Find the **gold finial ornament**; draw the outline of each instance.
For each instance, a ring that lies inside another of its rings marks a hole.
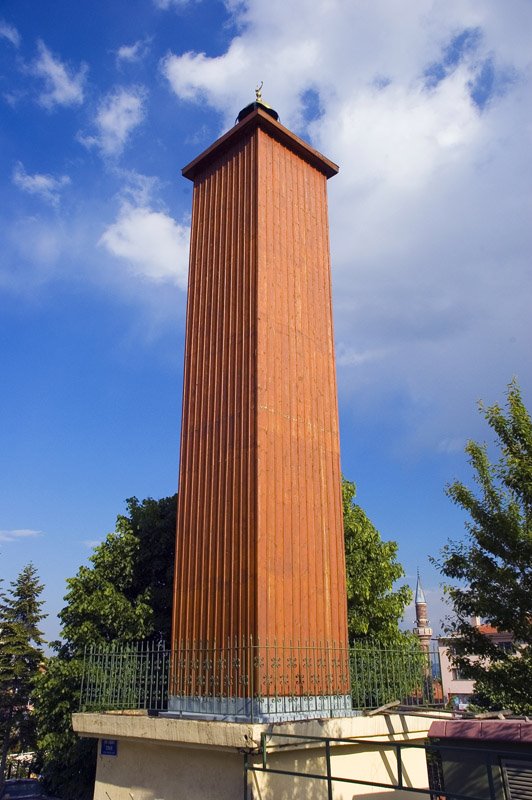
[[[239,113],[236,120],[237,123],[242,121],[247,116],[260,107],[261,111],[265,111],[273,118],[277,121],[279,120],[279,116],[276,111],[269,106],[262,98],[262,94],[263,80],[256,86],[255,93],[256,98],[254,102],[250,103],[244,108]]]

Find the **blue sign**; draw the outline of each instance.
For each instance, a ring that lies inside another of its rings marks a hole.
[[[108,756],[117,756],[117,739],[101,739],[101,745],[100,754]]]

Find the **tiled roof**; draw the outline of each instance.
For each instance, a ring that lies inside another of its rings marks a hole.
[[[517,743],[532,743],[532,722],[512,720],[474,720],[461,720],[437,721],[432,723],[428,734],[430,738],[441,738],[464,739],[480,741],[484,740],[499,741],[505,741]]]
[[[491,625],[487,624],[482,624],[477,627],[479,632],[485,635],[499,635],[508,636],[509,638],[513,638],[512,634],[505,631],[501,631],[495,627]]]

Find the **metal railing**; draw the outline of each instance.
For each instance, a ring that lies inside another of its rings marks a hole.
[[[85,651],[80,699],[81,711],[141,709],[227,716],[256,720],[262,717],[325,716],[340,715],[351,709],[359,710],[377,708],[392,701],[414,706],[442,706],[442,700],[438,653],[426,653],[416,645],[399,648],[387,648],[363,641],[347,649],[332,645],[279,643],[262,643],[247,640],[226,643],[224,647],[196,642],[170,651],[162,643],[144,642],[116,642],[110,645],[89,648]]]
[[[261,734],[260,762],[255,764],[256,756],[253,752],[244,754],[244,799],[248,798],[248,780],[250,772],[261,773],[326,782],[328,798],[333,799],[333,782],[391,790],[401,790],[412,793],[412,797],[429,797],[433,800],[501,800],[506,796],[500,782],[500,757],[516,757],[515,751],[495,750],[462,743],[456,745],[444,743],[420,743],[332,737],[309,736],[266,732]],[[395,777],[386,782],[366,779],[359,776],[348,777],[333,774],[332,759],[332,748],[340,745],[367,750],[377,750],[384,759],[389,752],[395,765]],[[477,783],[483,785],[483,795],[464,794],[454,788],[447,790],[441,764],[442,754],[446,759],[455,755],[458,762],[466,756],[473,756],[485,771],[485,781],[477,776]],[[316,747],[322,749],[324,763],[323,772],[308,772],[283,769],[279,766],[272,765],[271,758],[288,746]],[[410,750],[424,750],[429,768],[429,787],[413,786],[404,765],[403,752]],[[439,775],[435,780],[434,770],[430,769],[431,762],[436,762]],[[279,740],[279,745],[275,747],[275,739]]]
[[[37,755],[34,751],[29,751],[20,753],[8,753],[4,775],[4,779],[19,779],[28,778],[35,774],[38,762]]]
[[[130,709],[165,710],[168,706],[168,693],[170,662],[171,652],[161,643],[155,643],[149,642],[115,642],[105,646],[85,648],[83,663],[80,697],[80,711],[99,710],[126,710]]]
[[[441,678],[441,665],[438,651],[424,651],[414,642],[412,646],[394,647],[386,647],[366,641],[362,641],[354,644],[349,650],[350,676],[350,687],[354,709],[367,709],[378,708],[396,699],[406,706],[442,707],[444,703]]]

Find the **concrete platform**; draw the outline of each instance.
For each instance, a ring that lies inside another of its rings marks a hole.
[[[399,741],[423,742],[432,722],[442,716],[423,717],[392,714],[381,716],[259,724],[152,717],[140,712],[112,712],[108,713],[81,713],[73,715],[74,730],[80,735],[100,739],[94,800],[217,800],[239,798],[250,800],[286,800],[296,798],[308,800],[327,800],[327,781],[250,771],[246,785],[244,781],[244,759],[247,755],[250,764],[261,766],[260,746],[262,733],[277,734],[268,744],[268,768],[326,775],[325,747],[316,743],[297,743],[281,735],[314,736],[363,739],[363,744],[335,743],[331,744],[331,774],[335,776],[391,784],[398,776],[394,749],[379,750],[371,743]],[[402,800],[420,796],[407,790],[379,789],[356,784],[334,782],[333,797],[337,800],[392,798]],[[402,751],[405,786],[427,789],[428,783],[424,750]]]

